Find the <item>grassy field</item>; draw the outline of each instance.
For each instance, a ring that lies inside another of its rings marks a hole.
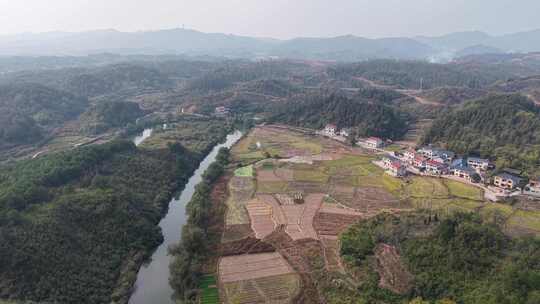
[[[540,234],[540,211],[528,211],[518,210],[507,220],[507,225],[510,226],[522,227],[528,229],[533,230]]]
[[[245,204],[251,199],[255,190],[255,184],[254,180],[247,178],[238,178],[243,181],[241,185],[237,185],[232,182],[229,183],[229,196],[226,201],[227,211],[225,221],[227,225],[245,224],[249,224],[249,217],[245,208]]]
[[[329,176],[325,174],[318,170],[312,170],[314,169],[310,170],[294,170],[294,180],[299,181],[313,182],[322,183],[327,183]]]
[[[317,141],[292,132],[288,133],[284,131],[279,131],[257,128],[245,137],[232,148],[234,160],[244,163],[248,163],[263,159],[269,156],[286,157],[288,152],[292,150],[300,150],[308,153],[317,154],[322,152],[322,145]]]
[[[448,189],[450,194],[457,197],[473,200],[483,200],[483,191],[480,189],[457,181],[451,180],[444,180],[444,183]]]
[[[217,287],[217,281],[215,275],[205,275],[198,286],[201,291],[200,302],[202,304],[220,304],[219,295],[219,290]]]
[[[406,187],[411,197],[416,198],[449,198],[449,193],[448,188],[444,185],[443,181],[440,179],[425,177],[413,177],[411,183]]]
[[[285,193],[287,192],[289,187],[287,182],[283,182],[279,181],[277,182],[258,182],[257,185],[257,193]]]
[[[253,177],[253,167],[254,166],[250,165],[235,170],[234,173],[235,176],[240,177]]]

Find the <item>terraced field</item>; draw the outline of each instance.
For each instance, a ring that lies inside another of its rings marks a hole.
[[[504,223],[510,233],[540,233],[540,214],[516,209],[510,205],[488,203],[484,202],[482,190],[466,184],[444,179],[411,176],[404,179],[393,178],[371,162],[378,156],[368,152],[325,139],[288,130],[282,127],[266,126],[256,128],[232,149],[232,156],[235,162],[240,165],[229,182],[229,197],[227,201],[227,212],[222,242],[236,247],[232,256],[222,257],[219,267],[219,282],[221,298],[227,303],[291,303],[298,296],[298,301],[306,303],[320,303],[323,296],[312,274],[314,266],[325,270],[325,278],[342,280],[348,276],[340,260],[338,236],[351,225],[358,221],[385,212],[393,213],[417,209],[427,209],[442,216],[456,212],[478,212],[486,218]],[[391,264],[397,260],[391,249],[388,254],[380,256]],[[389,280],[385,288],[406,292],[406,286],[395,286]],[[393,269],[380,268],[381,273],[388,277],[394,276]],[[252,252],[266,252],[262,254],[245,254]],[[398,275],[406,275],[402,268]],[[246,245],[240,245],[243,239]]]

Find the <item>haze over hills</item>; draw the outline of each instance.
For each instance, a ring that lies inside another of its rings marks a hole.
[[[468,55],[482,53],[529,52],[540,51],[540,30],[521,32],[499,36],[493,36],[479,31],[461,32],[435,37],[420,36],[411,38],[405,37],[370,39],[350,35],[327,38],[308,38],[302,37],[289,40],[270,39],[215,33],[206,33],[189,29],[170,29],[154,31],[134,32],[122,32],[114,30],[101,30],[77,33],[57,32],[0,36],[0,56],[86,55],[107,52],[126,55],[133,54],[158,55],[165,54],[203,55],[242,58],[256,58],[272,56],[287,58],[346,61],[354,61],[385,58],[402,59],[430,59],[434,61],[449,60],[460,54]]]

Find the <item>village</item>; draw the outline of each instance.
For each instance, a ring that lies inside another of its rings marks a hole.
[[[402,147],[398,150],[384,150],[388,142],[378,137],[360,138],[351,138],[351,128],[339,128],[334,124],[327,124],[324,129],[317,132],[317,134],[345,143],[350,142],[361,147],[375,151],[382,156],[372,163],[382,168],[389,175],[400,178],[411,174],[421,176],[427,176],[451,179],[475,186],[484,190],[484,195],[487,200],[495,202],[518,196],[522,196],[531,199],[540,199],[540,177],[529,180],[522,177],[520,171],[508,168],[497,169],[490,160],[472,156],[459,156],[452,151],[431,146],[427,146],[416,149],[412,147]]]

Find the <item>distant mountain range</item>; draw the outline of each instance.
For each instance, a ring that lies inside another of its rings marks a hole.
[[[163,54],[199,56],[216,56],[232,58],[264,58],[272,57],[321,60],[352,61],[383,58],[406,59],[425,59],[433,61],[447,61],[459,56],[489,53],[530,52],[540,51],[540,30],[495,36],[476,31],[453,33],[444,36],[432,37],[421,36],[413,37],[370,39],[350,35],[330,38],[299,38],[288,40],[266,39],[217,33],[207,33],[186,29],[171,29],[155,31],[135,32],[121,32],[114,30],[101,30],[77,33],[55,32],[36,34],[25,34],[6,36],[0,36],[0,56],[51,56],[84,55],[102,53],[112,53],[126,55],[142,54],[149,55],[159,55]]]

